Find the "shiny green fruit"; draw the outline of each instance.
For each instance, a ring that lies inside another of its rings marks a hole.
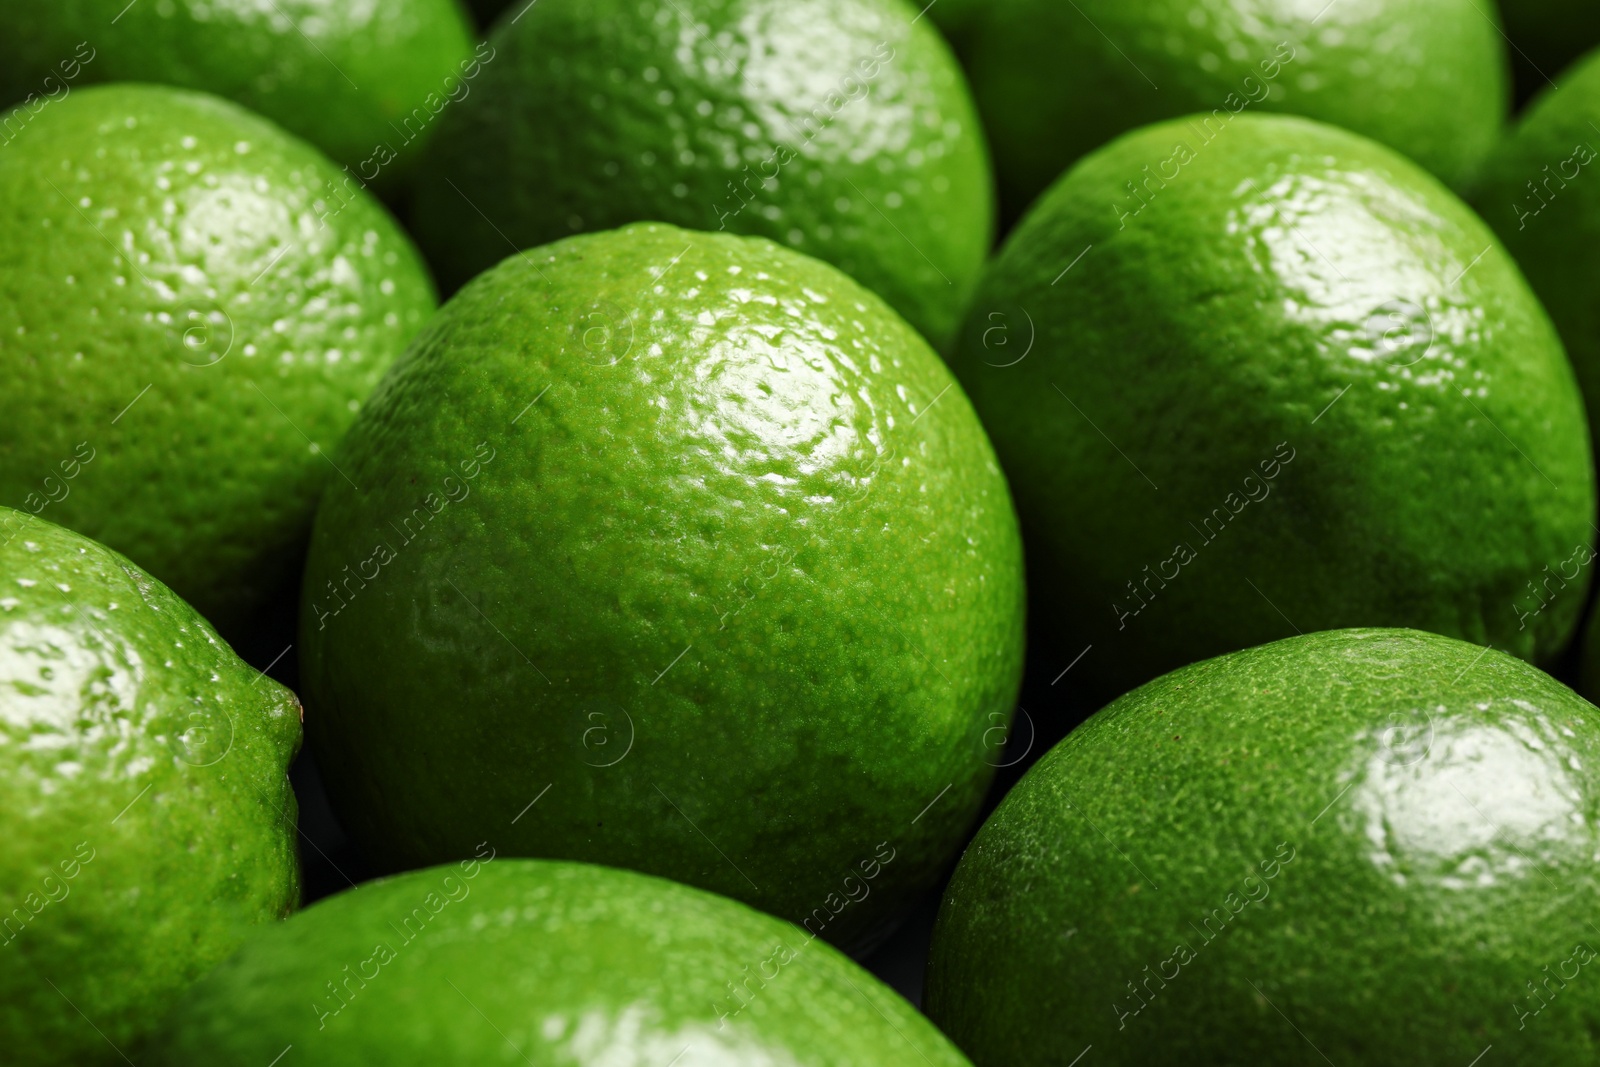
[[[1018,499],[1041,626],[1048,676],[1097,704],[1176,666],[1291,634],[1356,625],[1415,626],[1547,662],[1566,648],[1584,604],[1596,496],[1587,425],[1573,374],[1549,320],[1499,241],[1467,207],[1417,166],[1371,141],[1324,124],[1286,116],[1242,116],[1213,137],[1198,117],[1137,130],[1081,162],[1040,200],[986,273],[953,365],[992,435]]]
[[[859,946],[937,878],[974,819],[995,765],[1019,680],[1023,609],[1020,544],[1006,484],[968,400],[928,345],[877,298],[831,267],[766,241],[641,224],[564,241],[511,258],[465,287],[426,328],[365,407],[337,456],[351,482],[330,486],[318,513],[302,596],[302,671],[313,745],[346,828],[384,867],[400,869],[460,858],[488,838],[508,854],[584,860],[656,873],[744,900],[841,944]]]
[[[301,741],[299,706],[293,694],[241,662],[193,609],[127,559],[88,539],[22,512],[0,508],[0,837],[0,1048],[9,1067],[93,1067],[123,1063],[189,984],[237,947],[249,926],[282,918],[299,900],[295,845],[296,803],[285,772]]]
[[[385,0],[382,4],[327,0],[51,0],[47,3],[6,4],[0,11],[0,103],[41,108],[93,83],[128,81],[166,84],[213,93],[242,104],[316,145],[362,182],[395,189],[449,101],[468,95],[483,55],[473,56],[470,23],[456,0]],[[0,138],[9,141],[26,123],[17,116],[0,126]]]
[[[950,884],[934,936],[926,999],[930,1015],[979,1067],[1069,1064],[1222,1064],[1465,1067],[1477,1058],[1505,1064],[1577,1067],[1600,1055],[1600,934],[1592,920],[1600,903],[1595,812],[1600,805],[1600,710],[1534,668],[1499,652],[1412,630],[1344,630],[1289,639],[1176,670],[1112,703],[1050,752],[1007,797],[974,840]]]
[[[542,1067],[809,1065],[816,1067],[964,1067],[967,1061],[920,1014],[864,970],[797,928],[711,894],[655,878],[603,867],[499,858],[493,842],[483,842],[467,860],[361,886],[318,904],[259,937],[205,980],[172,1019],[153,1062],[166,1067],[262,1067],[280,1055],[310,1067],[506,1063]]]
[[[1473,197],[1476,205],[1516,259],[1559,330],[1584,392],[1591,415],[1600,411],[1600,161],[1600,51],[1560,76],[1561,88],[1541,95],[1495,152]]]
[[[371,388],[433,308],[432,286],[412,246],[390,217],[360,187],[338,187],[341,173],[320,155],[267,122],[215,97],[162,87],[122,85],[81,89],[33,114],[17,108],[3,122],[25,123],[14,141],[0,150],[0,367],[7,383],[0,422],[0,502],[68,526],[123,552],[177,591],[234,640],[250,629],[255,613],[293,588],[317,496],[327,480],[341,477],[327,455]]]
[[[1193,113],[1205,113],[1219,130],[1241,113],[1282,112],[1312,117],[1354,130],[1405,153],[1448,183],[1459,186],[1469,180],[1495,140],[1509,103],[1505,49],[1492,6],[1475,0],[1390,0],[1384,3],[1192,0],[1082,0],[1070,4],[1049,0],[951,0],[931,7],[930,17],[943,20],[966,67],[993,149],[1003,205],[1016,216],[1072,162],[1133,127]]]
[[[701,230],[765,236],[837,266],[882,297],[937,345],[949,340],[991,243],[993,203],[986,148],[961,71],[936,32],[906,0],[824,0],[799,6],[783,0],[681,0],[658,8],[628,0],[544,0],[498,22],[489,42],[495,53],[471,97],[445,114],[419,174],[412,226],[446,288],[454,288],[518,249],[637,221],[661,221]]]

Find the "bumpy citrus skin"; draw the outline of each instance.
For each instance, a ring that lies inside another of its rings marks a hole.
[[[340,173],[317,153],[257,117],[214,97],[156,86],[108,86],[80,90],[34,115],[0,157],[0,365],[8,386],[0,432],[0,501],[85,533],[131,556],[236,639],[262,604],[292,588],[317,495],[335,471],[326,455],[374,384],[434,307],[432,286],[408,239],[369,195],[356,188],[345,201],[324,198]]]
[[[299,706],[293,694],[240,661],[193,609],[122,556],[88,539],[23,513],[0,507],[0,836],[0,1046],[15,1067],[122,1064],[186,986],[238,946],[248,926],[281,918],[298,902],[299,882],[295,846],[296,803],[285,773],[301,741]]]
[[[451,96],[471,92],[470,78],[460,87],[473,62],[471,24],[456,0],[386,0],[382,4],[327,0],[162,0],[128,4],[126,0],[52,0],[48,3],[7,4],[0,13],[0,103],[11,105],[31,97],[35,105],[93,83],[127,81],[167,84],[218,94],[247,106],[314,144],[362,180],[386,189],[395,189]]]
[[[875,297],[832,268],[768,242],[641,224],[513,256],[453,297],[384,381],[342,445],[338,461],[352,481],[330,489],[318,513],[302,598],[302,671],[314,747],[346,827],[385,865],[400,868],[458,858],[488,838],[505,852],[628,866],[715,890],[801,923],[839,944],[855,945],[934,879],[970,825],[991,776],[1019,680],[1023,607],[1019,535],[1004,479],[966,398],[927,344]]]
[[[964,63],[993,148],[1002,204],[1015,217],[1072,162],[1127,130],[1159,120],[1214,110],[1217,123],[1243,111],[1283,112],[1313,117],[1362,133],[1407,154],[1453,186],[1467,182],[1493,145],[1509,103],[1505,48],[1490,6],[1471,0],[1392,0],[1382,3],[1307,4],[1282,0],[1148,0],[1136,4],[1118,0],[988,0],[982,3],[952,1],[929,9],[951,34]]]
[[[980,1067],[1068,1063],[1090,1043],[1097,1063],[1296,1064],[1300,1063],[1460,1065],[1489,1047],[1506,1064],[1575,1065],[1594,1062],[1600,983],[1590,982],[1600,947],[1591,919],[1600,900],[1594,815],[1600,800],[1600,711],[1540,671],[1499,652],[1413,630],[1345,630],[1289,639],[1181,669],[1118,699],[1051,751],[1006,798],[969,847],[949,887],[934,936],[926,998],[930,1015]]]
[[[1579,379],[1591,412],[1600,411],[1600,304],[1600,164],[1600,137],[1592,124],[1600,124],[1600,52],[1560,76],[1561,88],[1540,96],[1492,156],[1472,200],[1515,257],[1558,328]]]
[[[321,902],[261,936],[205,980],[171,1020],[154,1063],[180,1067],[202,1063],[242,1067],[267,1062],[292,1043],[297,1060],[313,1067],[519,1062],[540,1067],[596,1067],[624,1062],[713,1067],[728,1064],[813,1064],[819,1067],[964,1067],[968,1062],[912,1007],[848,959],[794,927],[707,892],[630,872],[588,865],[499,858],[486,842],[470,859],[365,885]]]
[[[953,365],[989,429],[1009,475],[1028,541],[1039,623],[1051,636],[1039,654],[1073,670],[1059,681],[1099,703],[1178,665],[1291,634],[1354,625],[1415,626],[1545,661],[1562,651],[1578,620],[1588,580],[1595,488],[1582,402],[1555,331],[1501,244],[1465,205],[1408,161],[1364,138],[1318,123],[1284,116],[1242,116],[1209,143],[1186,120],[1135,131],[1082,162],[1048,193],[1010,239],[984,278]]]
[[[543,0],[515,17],[501,19],[489,40],[496,53],[470,98],[444,116],[418,177],[412,226],[447,290],[518,249],[636,221],[663,221],[696,229],[766,236],[839,267],[879,294],[937,345],[952,335],[991,242],[993,202],[986,147],[961,71],[938,34],[906,0],[825,0],[800,7],[782,0],[683,0],[657,8],[627,0]]]

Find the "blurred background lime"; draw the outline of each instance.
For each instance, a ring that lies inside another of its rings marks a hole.
[[[1493,144],[1509,103],[1505,48],[1492,5],[1470,0],[1317,0],[1254,0],[1248,4],[1221,0],[1079,0],[1074,4],[1047,0],[940,0],[927,13],[948,31],[966,68],[991,142],[1004,212],[1013,219],[1072,162],[1130,128],[1191,113],[1209,113],[1220,128],[1241,112],[1285,112],[1312,117],[1352,129],[1398,149],[1455,187],[1467,182]]]
[[[57,99],[86,84],[116,81],[161,83],[209,92],[234,100],[311,142],[365,183],[393,192],[450,100],[468,95],[483,54],[473,55],[472,26],[458,0],[385,0],[381,3],[322,0],[52,0],[48,3],[7,4],[0,12],[0,105]]]
[[[1573,60],[1600,43],[1600,7],[1582,0],[1500,0],[1518,97],[1524,99],[1562,82],[1561,75]]]
[[[288,1050],[307,1067],[512,1062],[600,1067],[626,1062],[703,1067],[730,1064],[815,1064],[827,1067],[966,1067],[967,1061],[921,1014],[838,952],[792,926],[720,897],[663,880],[605,867],[509,859],[486,842],[463,861],[364,885],[318,904],[256,939],[206,980],[172,1018],[153,1060],[156,1064],[255,1067]]]
[[[1472,199],[1513,255],[1558,328],[1585,395],[1591,417],[1600,410],[1600,174],[1600,51],[1560,74],[1560,89],[1548,89],[1537,98],[1492,156]]]
[[[991,241],[993,205],[987,150],[961,71],[937,32],[907,0],[681,0],[659,7],[626,0],[544,0],[498,22],[488,42],[497,57],[485,65],[471,96],[445,114],[419,173],[411,222],[447,292],[517,249],[637,221],[662,221],[701,230],[761,235],[831,263],[879,294],[938,346],[954,331]]]

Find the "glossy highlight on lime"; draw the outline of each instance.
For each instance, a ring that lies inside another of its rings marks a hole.
[[[1580,564],[1594,544],[1595,485],[1587,421],[1573,372],[1550,320],[1502,244],[1470,209],[1413,163],[1369,140],[1325,124],[1287,116],[1241,115],[1223,132],[1209,135],[1202,115],[1133,131],[1080,162],[1043,196],[988,268],[951,363],[984,420],[1009,477],[1023,522],[1036,614],[1037,654],[1047,658],[1089,710],[1168,669],[1291,634],[1358,625],[1409,626],[1483,643],[1542,664],[1562,654],[1575,632],[1593,569]]]
[[[576,859],[644,870],[740,898],[844,946],[867,944],[937,878],[978,813],[1020,681],[1023,607],[1020,543],[1006,483],[967,398],[923,339],[876,297],[833,268],[764,240],[641,224],[513,255],[460,291],[428,326],[366,405],[336,457],[351,483],[331,486],[318,513],[302,596],[302,677],[312,744],[344,825],[386,870],[457,859],[488,838],[506,854]]]
[[[508,859],[487,841],[461,861],[363,885],[317,904],[256,939],[206,979],[170,1019],[153,1063],[177,1067],[203,1062],[224,1067],[252,1067],[289,1048],[306,1067],[516,1062],[542,1067],[599,1067],[619,1063],[673,1064],[677,1067],[804,1063],[827,1067],[966,1067],[967,1061],[914,1008],[838,952],[794,927],[724,898],[663,880],[600,866]]]
[[[1454,187],[1467,184],[1494,143],[1509,105],[1504,42],[1491,7],[1472,0],[1390,0],[1384,3],[1305,4],[1282,0],[1246,4],[1181,0],[1086,0],[1064,4],[1049,0],[940,0],[927,13],[949,33],[966,68],[995,153],[997,174],[1007,215],[1015,217],[1073,162],[1131,128],[1192,113],[1208,114],[1221,126],[1241,114],[1290,113],[1327,121],[1373,138],[1410,157]]]
[[[1090,1045],[1095,1061],[1111,1065],[1293,1063],[1452,1065],[1481,1056],[1564,1067],[1590,1063],[1597,1052],[1600,940],[1588,919],[1600,898],[1591,813],[1600,792],[1600,710],[1542,672],[1500,652],[1415,630],[1346,630],[1307,634],[1184,667],[1119,698],[1050,751],[1009,794],[974,839],[950,883],[934,935],[926,998],[928,1014],[981,1067],[1066,1064]]]
[[[293,589],[317,497],[327,480],[341,478],[328,455],[373,385],[435,306],[431,284],[411,243],[373,197],[359,190],[339,204],[323,199],[341,173],[321,155],[255,115],[216,97],[158,86],[114,85],[78,89],[34,115],[0,154],[0,365],[8,383],[0,421],[0,501],[80,531],[126,554],[176,590],[235,641],[248,640],[259,615]]]
[[[196,978],[239,946],[250,926],[278,920],[299,902],[299,880],[295,844],[296,801],[285,773],[300,744],[300,707],[293,694],[240,661],[195,611],[126,558],[88,539],[25,513],[0,507],[0,829],[7,846],[0,853],[0,1047],[14,1067],[97,1067],[123,1063]]]

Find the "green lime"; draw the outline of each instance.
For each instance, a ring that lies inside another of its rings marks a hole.
[[[408,239],[368,194],[351,185],[320,155],[235,105],[202,94],[150,86],[105,86],[79,90],[31,115],[18,108],[3,121],[25,123],[15,141],[0,151],[0,365],[9,386],[0,427],[0,502],[66,525],[131,556],[236,639],[261,606],[292,589],[316,499],[325,481],[341,477],[327,455],[373,385],[434,307],[430,282]]]
[[[506,1063],[546,1067],[784,1065],[805,1063],[817,1067],[967,1067],[967,1061],[913,1007],[836,951],[797,928],[708,893],[640,874],[594,866],[503,858],[488,840],[459,862],[365,885],[319,903],[258,937],[202,983],[167,1025],[154,1062],[172,1066],[261,1067],[291,1048],[294,1062],[311,1067]]]
[[[1071,163],[1127,130],[1156,121],[1195,113],[1215,137],[1240,115],[1265,111],[1303,115],[1349,128],[1402,151],[1453,186],[1467,182],[1493,145],[1509,103],[1505,48],[1491,5],[1474,0],[1390,0],[1384,3],[1306,2],[1299,0],[1197,4],[1190,0],[1084,0],[1065,4],[1050,0],[952,0],[930,8],[931,18],[942,19],[961,56],[993,147],[1002,205],[1016,216]]]
[[[331,180],[394,189],[446,107],[469,96],[489,50],[473,51],[471,25],[456,0],[385,0],[383,4],[328,0],[271,0],[267,3],[203,0],[52,0],[48,3],[6,4],[0,15],[0,102],[40,109],[91,83],[119,81],[162,83],[214,93],[241,103],[306,139],[347,168]],[[0,126],[0,141],[17,137],[28,120],[19,113]]]
[[[628,0],[544,0],[500,21],[489,40],[497,58],[485,66],[473,95],[445,115],[417,176],[412,228],[448,290],[518,249],[637,221],[663,221],[696,229],[765,236],[833,264],[873,289],[937,345],[953,334],[991,242],[993,201],[985,144],[961,71],[938,34],[906,0],[827,0],[798,6],[785,0],[680,0],[660,6]]]
[[[296,802],[285,773],[301,741],[299,706],[293,694],[242,663],[193,609],[118,553],[49,522],[0,507],[0,836],[0,1047],[11,1067],[120,1065],[190,983],[238,947],[248,926],[282,918],[299,900],[295,843]]]
[[[1013,234],[983,280],[953,365],[994,438],[1022,517],[1050,674],[1098,703],[1179,665],[1290,634],[1356,625],[1415,626],[1546,662],[1564,649],[1580,616],[1589,574],[1571,563],[1592,545],[1595,487],[1582,400],[1553,327],[1500,243],[1465,205],[1408,160],[1355,134],[1297,117],[1241,115],[1224,134],[1208,137],[1201,116],[1134,131],[1084,160],[1053,187]]]
[[[929,1014],[976,1063],[991,1067],[1068,1064],[1089,1046],[1097,1064],[1406,1064],[1465,1067],[1492,1047],[1493,1062],[1571,1067],[1595,1061],[1600,985],[1585,968],[1600,965],[1594,811],[1600,802],[1600,711],[1549,676],[1501,652],[1414,630],[1343,630],[1293,638],[1189,666],[1141,687],[1101,711],[1034,766],[977,834],[950,883],[934,936],[926,996]]]
[[[1006,484],[968,400],[928,345],[877,298],[833,268],[767,241],[639,224],[531,250],[480,276],[445,306],[384,381],[343,442],[337,462],[352,481],[331,484],[318,512],[302,597],[301,664],[313,746],[345,826],[390,870],[461,858],[488,837],[508,854],[577,859],[645,870],[748,901],[838,943],[857,946],[937,878],[974,820],[999,754],[1019,680],[1023,607],[1019,537]]]
[[[1510,56],[1519,91],[1536,92],[1556,83],[1565,84],[1565,79],[1559,76],[1567,65],[1600,42],[1600,8],[1586,0],[1499,0],[1510,47]]]
[[[1600,411],[1600,264],[1600,133],[1600,51],[1561,76],[1561,88],[1540,96],[1491,158],[1473,197],[1476,205],[1516,259],[1559,330],[1592,413]]]

